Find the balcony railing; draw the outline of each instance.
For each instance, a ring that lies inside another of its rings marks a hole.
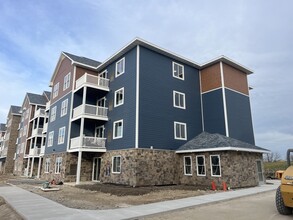
[[[41,135],[43,130],[43,128],[35,128],[37,129],[33,129],[32,132],[32,136]]]
[[[39,156],[40,154],[41,148],[32,148],[34,149],[30,149],[29,154],[29,156]]]
[[[90,116],[95,117],[98,119],[108,120],[107,114],[108,112],[108,108],[104,107],[97,106],[93,105],[84,104],[77,107],[73,110],[73,119],[78,117],[85,116]]]
[[[85,73],[84,75],[77,80],[76,81],[76,89],[78,88],[86,85],[89,86],[109,91],[109,79],[104,78],[92,75]]]
[[[80,137],[72,138],[71,141],[70,149],[86,148],[87,149],[100,149],[104,150],[106,149],[105,146],[106,138],[87,137],[86,136],[84,137]]]
[[[45,115],[45,109],[39,109],[35,112],[34,117],[46,116]]]

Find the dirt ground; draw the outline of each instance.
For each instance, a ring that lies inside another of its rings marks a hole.
[[[133,187],[111,184],[91,183],[77,186],[65,184],[63,185],[56,185],[52,187],[60,187],[59,191],[44,192],[40,189],[44,181],[20,178],[12,178],[0,176],[0,185],[2,184],[10,183],[27,190],[62,204],[71,208],[96,210],[117,208],[150,203],[162,201],[182,198],[201,195],[214,192],[210,190],[200,190],[194,186],[186,186],[182,185],[142,187]]]

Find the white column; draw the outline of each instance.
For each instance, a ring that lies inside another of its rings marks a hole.
[[[39,157],[39,162],[38,167],[37,178],[40,178],[40,173],[41,167],[42,157]]]
[[[27,165],[27,174],[26,172],[25,176],[28,176],[30,167],[30,158],[28,158]]]
[[[31,168],[30,175],[28,176],[32,177],[34,164],[34,157],[32,157]]]
[[[77,167],[76,180],[76,184],[80,184],[80,179],[81,165],[82,155],[82,151],[79,151],[78,154],[78,160]]]

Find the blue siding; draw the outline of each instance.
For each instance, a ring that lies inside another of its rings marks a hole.
[[[108,76],[110,80],[110,91],[106,96],[109,108],[109,115],[108,113],[109,121],[105,125],[105,132],[107,140],[107,150],[121,149],[132,148],[135,146],[135,126],[136,92],[136,49],[135,47],[123,56],[118,58],[118,59],[106,68],[108,71]],[[117,121],[123,119],[123,138],[113,139],[113,122]],[[124,87],[124,104],[114,108],[114,95],[115,91],[123,87]],[[115,78],[115,68],[116,62],[122,58],[125,57],[125,72],[121,75]]]
[[[207,93],[202,94],[203,109],[204,115],[203,113],[204,121],[204,129],[206,132],[213,133],[218,133],[226,136],[225,125],[224,111],[223,104],[223,100],[222,89],[218,89]]]
[[[49,154],[57,152],[65,152],[67,149],[67,144],[70,115],[71,103],[71,94],[73,93],[69,93],[61,99],[54,103],[50,108],[51,109],[55,106],[57,106],[56,117],[55,121],[51,122],[50,121],[51,113],[49,116],[49,120],[47,133],[46,142],[45,154]],[[64,125],[65,127],[65,139],[64,144],[62,144],[58,145],[58,140],[59,128],[63,127]],[[61,105],[63,100],[68,99],[68,106],[67,113],[65,116],[61,117]],[[54,131],[54,135],[53,146],[49,147],[47,146],[48,140],[48,136],[51,131]]]
[[[249,143],[255,145],[253,130],[252,120],[250,106],[250,102],[249,97],[232,91],[227,89],[225,91],[226,95],[227,111],[228,118],[229,132],[230,137]]]
[[[172,68],[172,61],[177,61],[140,46],[140,71],[139,124],[139,147],[148,148],[151,146],[161,149],[176,149],[185,143],[186,141],[174,139],[174,121],[186,123],[187,125],[187,141],[191,139],[202,132],[200,95],[199,76],[199,70],[184,64],[185,81],[173,77]],[[186,110],[173,107],[173,90],[180,92],[185,93],[186,105]]]

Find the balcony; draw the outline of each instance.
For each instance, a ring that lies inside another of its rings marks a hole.
[[[29,154],[29,156],[39,156],[41,151],[41,148],[32,148],[34,149],[30,149]]]
[[[48,122],[44,124],[43,131],[41,132],[46,133],[48,129],[48,128]]]
[[[70,144],[70,149],[79,149],[92,150],[98,152],[105,152],[106,150],[105,146],[106,138],[89,137],[83,136],[85,137],[80,137],[72,138]]]
[[[42,145],[40,149],[40,155],[44,155],[45,153],[45,145]]]
[[[73,109],[73,115],[72,119],[74,120],[83,117],[90,118],[99,120],[103,120],[107,121],[108,119],[108,115],[107,117],[108,112],[108,108],[104,107],[97,106],[93,105],[83,104],[85,105],[81,105]]]
[[[37,117],[44,117],[45,115],[45,109],[37,109],[39,110],[35,111],[34,117],[36,118]]]
[[[50,107],[50,102],[49,100],[46,104],[46,109],[44,110],[48,111]]]
[[[77,89],[83,86],[86,86],[94,88],[101,89],[107,91],[109,91],[109,79],[103,78],[96,76],[85,73],[84,75],[77,80],[76,81],[75,88]]]
[[[43,128],[37,128],[32,130],[32,135],[30,136],[34,136],[41,135],[42,134]]]

